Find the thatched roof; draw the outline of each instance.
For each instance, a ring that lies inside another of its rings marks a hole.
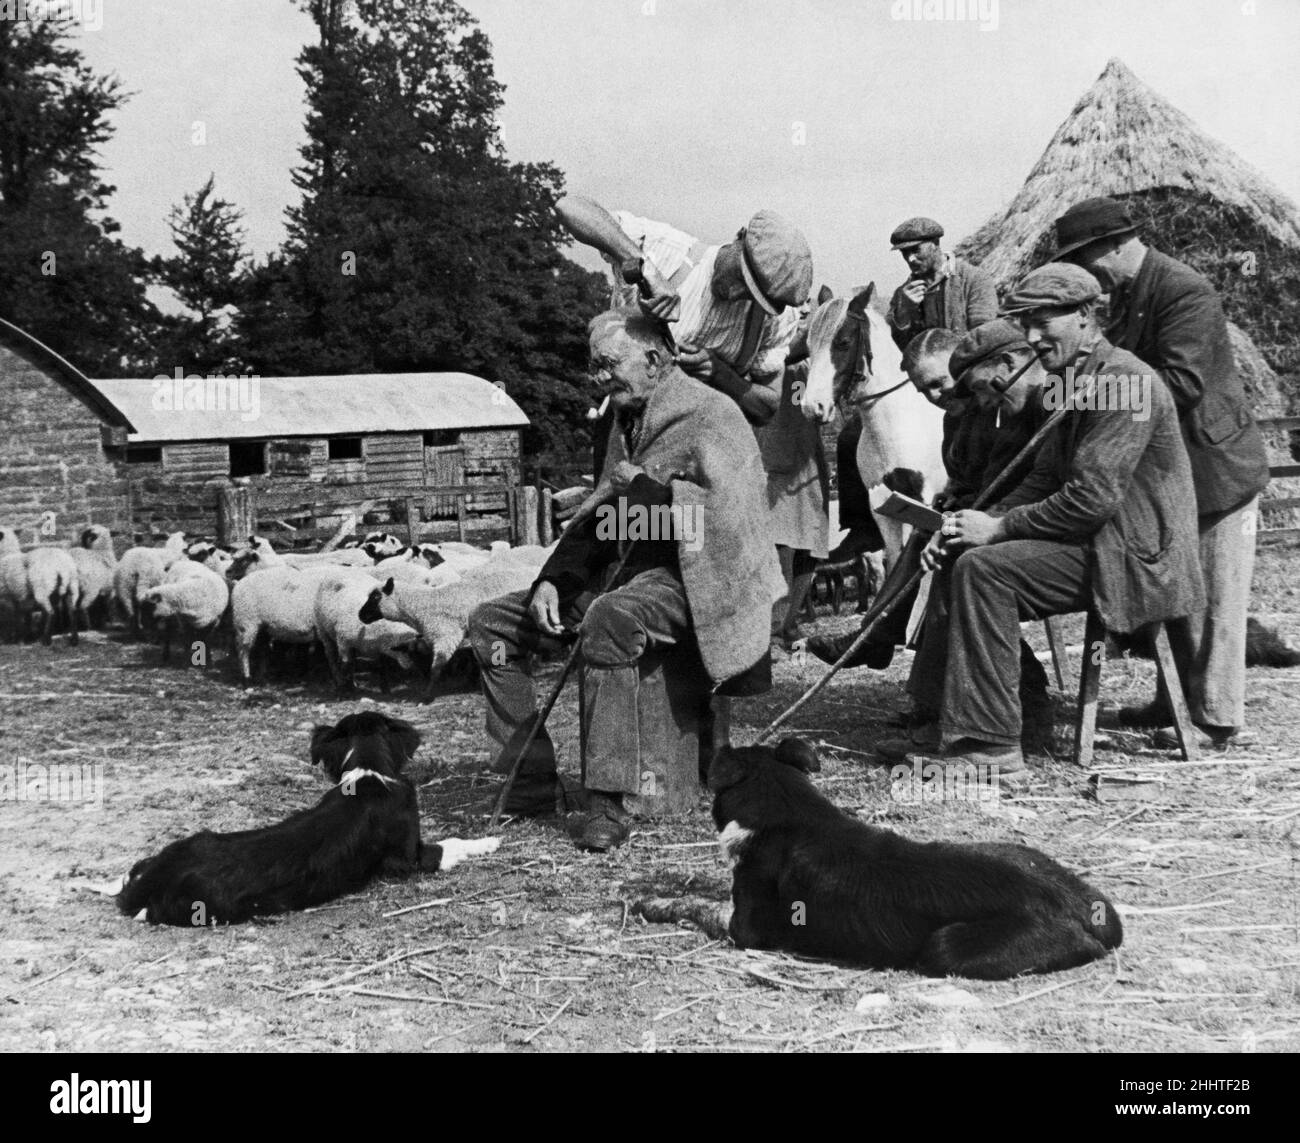
[[[1122,61],[1114,57],[1057,131],[1014,200],[956,248],[958,254],[985,267],[1002,286],[1031,267],[1030,258],[1046,232],[1067,208],[1085,198],[1101,194],[1121,196],[1162,187],[1183,188],[1247,211],[1263,229],[1288,247],[1300,249],[1300,216],[1294,203],[1228,147],[1208,137],[1187,117],[1136,77]]]

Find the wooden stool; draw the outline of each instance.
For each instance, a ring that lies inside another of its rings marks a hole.
[[[624,806],[636,816],[661,817],[696,808],[701,784],[717,751],[729,741],[730,720],[729,699],[710,694],[710,685],[694,645],[647,653],[640,659],[636,724],[628,727],[620,747],[636,755],[641,788],[638,794],[624,796]],[[584,787],[587,767],[586,698],[580,673],[579,686],[580,757]]]
[[[1050,616],[1045,621],[1045,628],[1058,689],[1067,695],[1073,688],[1073,674],[1069,664],[1064,637],[1060,624],[1061,616]]]
[[[1106,649],[1106,631],[1099,615],[1093,610],[1088,613],[1085,634],[1083,664],[1081,672],[1073,759],[1078,766],[1089,767],[1092,762],[1101,671]],[[1189,761],[1197,756],[1195,733],[1183,694],[1180,680],[1171,652],[1166,623],[1156,624],[1153,640],[1157,672],[1170,704],[1174,726],[1182,758]]]

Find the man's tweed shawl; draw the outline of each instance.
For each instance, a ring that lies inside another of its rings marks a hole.
[[[671,485],[673,505],[693,514],[699,526],[698,542],[678,541],[679,567],[703,664],[715,686],[747,670],[769,651],[772,604],[786,592],[769,524],[766,477],[753,431],[732,399],[675,369],[658,383],[644,410],[634,450],[629,457],[623,433],[615,423],[605,461],[606,472],[623,459],[643,468],[652,479]]]

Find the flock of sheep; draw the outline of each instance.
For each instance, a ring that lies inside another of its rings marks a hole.
[[[0,527],[0,600],[7,600],[13,612],[16,638],[38,620],[40,638],[48,644],[56,627],[67,629],[69,643],[76,644],[78,632],[118,611],[135,637],[161,624],[163,661],[169,661],[172,638],[201,642],[206,651],[224,632],[241,681],[252,682],[254,649],[261,643],[321,645],[338,689],[352,690],[358,659],[378,662],[386,685],[389,663],[408,671],[427,655],[431,693],[448,662],[464,642],[469,615],[479,603],[531,585],[551,549],[495,543],[489,551],[464,543],[404,545],[389,533],[372,533],[354,545],[315,553],[278,553],[264,537],[254,537],[235,550],[206,541],[186,542],[185,533],[174,533],[159,547],[133,547],[117,558],[108,528],[93,524],[71,548],[43,546],[24,552],[14,529]],[[369,601],[384,618],[364,623],[359,615]]]

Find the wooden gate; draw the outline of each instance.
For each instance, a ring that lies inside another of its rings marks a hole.
[[[459,486],[464,484],[465,450],[460,444],[440,446],[426,446],[424,451],[425,457],[426,487],[438,487]],[[457,496],[437,495],[429,498],[427,513],[429,519],[457,518],[458,513]]]

